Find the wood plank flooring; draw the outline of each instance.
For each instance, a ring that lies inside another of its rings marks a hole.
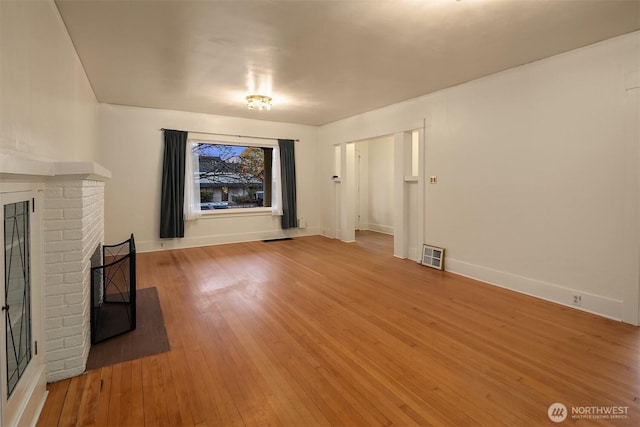
[[[272,243],[258,242],[138,254],[138,286],[157,287],[171,346],[169,352],[88,372],[82,376],[49,385],[49,395],[38,426],[392,426],[526,426],[553,425],[546,412],[553,402],[563,403],[570,413],[565,423],[583,425],[640,426],[640,329],[392,257],[392,237],[367,232],[358,234],[358,243],[347,244],[317,236]],[[628,407],[625,419],[572,419],[572,407],[612,407]]]

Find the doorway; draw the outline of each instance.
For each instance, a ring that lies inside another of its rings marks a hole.
[[[394,235],[394,195],[393,190],[394,168],[394,155],[393,136],[387,136],[355,143],[356,157],[356,170],[355,174],[356,184],[356,193],[355,208],[357,225],[356,230],[365,231],[371,231],[390,235]]]
[[[334,159],[341,158],[341,188],[337,188],[335,224],[337,237],[346,242],[358,240],[356,230],[381,233],[393,236],[393,252],[396,257],[403,258],[418,259],[423,240],[424,220],[424,169],[423,128],[391,135],[343,144],[341,149],[335,149]]]

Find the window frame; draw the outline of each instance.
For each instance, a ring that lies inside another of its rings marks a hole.
[[[198,134],[194,134],[188,136],[187,145],[193,144],[226,145],[245,147],[272,148],[274,151],[279,148],[277,140],[271,140],[255,138],[260,141],[251,141],[247,140],[243,141],[237,140],[240,138],[246,139],[249,137],[241,137],[233,138],[229,137]],[[201,210],[201,219],[206,219],[245,216],[273,216],[273,207],[267,207],[239,208],[223,209]]]

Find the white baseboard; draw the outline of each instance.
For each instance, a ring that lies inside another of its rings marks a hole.
[[[316,235],[322,235],[322,229],[319,227],[309,227],[304,229],[295,228],[286,230],[276,230],[260,232],[246,233],[219,234],[210,236],[188,237],[177,239],[169,239],[146,241],[136,241],[136,250],[141,253],[173,249],[177,249],[215,245],[256,241],[292,237],[298,237]]]
[[[27,388],[26,395],[27,397],[18,410],[16,416],[16,423],[14,424],[9,420],[8,425],[23,426],[35,426],[45,403],[48,393],[46,386],[46,377],[44,364],[38,368],[37,372],[32,378]]]
[[[588,312],[616,320],[621,320],[621,313],[623,313],[623,301],[564,287],[546,282],[484,267],[454,259],[449,258],[445,259],[445,267],[447,271],[507,289],[563,305],[572,308]],[[581,306],[572,305],[573,295],[581,295]]]
[[[395,227],[386,225],[368,223],[370,224],[365,224],[360,228],[362,229],[381,233],[386,234],[393,235],[394,233],[394,228]]]

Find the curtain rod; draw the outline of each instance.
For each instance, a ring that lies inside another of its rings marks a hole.
[[[285,139],[285,138],[262,137],[256,136],[241,135],[233,134],[216,133],[210,132],[202,132],[198,131],[188,130],[187,132],[203,134],[221,136],[235,137],[242,138],[262,139],[265,140],[274,140]],[[160,131],[170,130],[174,130],[173,129],[169,129],[161,128]],[[298,139],[293,139],[293,141],[297,142],[300,140]],[[286,138],[286,139],[290,139],[291,138]]]

